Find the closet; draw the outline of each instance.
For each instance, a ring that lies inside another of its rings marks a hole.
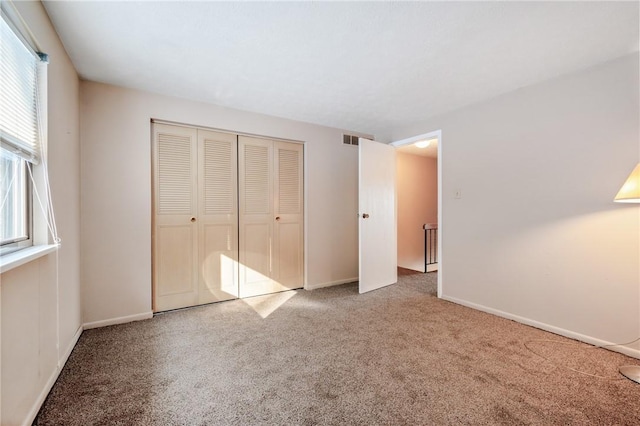
[[[303,287],[303,144],[174,125],[153,123],[153,286],[154,312],[232,299],[265,294]]]

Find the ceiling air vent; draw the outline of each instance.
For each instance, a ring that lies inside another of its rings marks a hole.
[[[343,134],[343,144],[348,145],[359,145],[359,137],[354,135],[351,135]]]

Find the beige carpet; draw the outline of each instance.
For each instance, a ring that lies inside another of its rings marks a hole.
[[[398,284],[359,296],[356,283],[312,291],[299,291],[248,301],[240,300],[167,313],[146,321],[85,331],[35,422],[40,425],[111,425],[326,424],[391,425],[414,424],[640,424],[640,385],[619,377],[616,366],[637,361],[603,349],[596,349],[535,329],[435,298],[435,273],[426,274],[402,272]],[[569,367],[592,375],[580,374]]]

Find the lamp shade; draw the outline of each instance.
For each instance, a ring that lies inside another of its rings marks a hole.
[[[615,202],[640,203],[640,164],[639,162],[624,183],[614,199]]]

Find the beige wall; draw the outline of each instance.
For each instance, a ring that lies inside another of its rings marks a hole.
[[[423,224],[428,223],[437,223],[437,159],[400,152],[397,152],[398,229],[398,266],[418,271],[424,272],[425,262]]]
[[[638,58],[636,54],[589,69],[533,86],[394,132],[395,140],[441,129],[442,216],[441,221],[442,254],[440,268],[445,298],[588,341],[627,342],[640,336],[640,206],[612,203],[613,198],[631,170],[640,159]],[[462,198],[454,199],[454,192],[462,190]]]
[[[151,311],[151,156],[150,122],[152,118],[258,135],[305,141],[306,233],[306,283],[310,288],[357,279],[358,272],[357,221],[357,147],[343,145],[341,130],[235,110],[91,82],[83,82],[81,86],[82,122],[82,256],[83,310],[85,325],[96,326],[148,316]]]
[[[639,157],[638,55],[633,56],[534,86],[395,132],[394,140],[442,128],[443,297],[588,341],[624,342],[640,335],[640,214],[636,205],[617,205],[610,201]],[[150,314],[151,307],[151,243],[150,118],[156,118],[254,134],[305,141],[306,229],[306,283],[312,288],[357,278],[357,148],[343,145],[340,130],[88,82],[80,82],[40,2],[16,2],[16,6],[49,57],[49,166],[54,205],[62,244],[61,250],[1,275],[1,345],[0,412],[2,425],[31,422],[78,336],[82,322],[97,325]],[[82,105],[82,150],[80,149],[78,95]],[[462,199],[452,197],[457,189],[462,190]],[[80,277],[83,281],[81,317]]]
[[[16,7],[45,52],[51,57],[48,72],[48,161],[52,194],[59,234],[62,239],[62,245],[59,251],[2,274],[1,279],[1,424],[10,425],[31,422],[59,371],[58,366],[65,360],[79,335],[81,324],[79,266],[80,181],[79,110],[79,79],[40,2],[15,2]]]

